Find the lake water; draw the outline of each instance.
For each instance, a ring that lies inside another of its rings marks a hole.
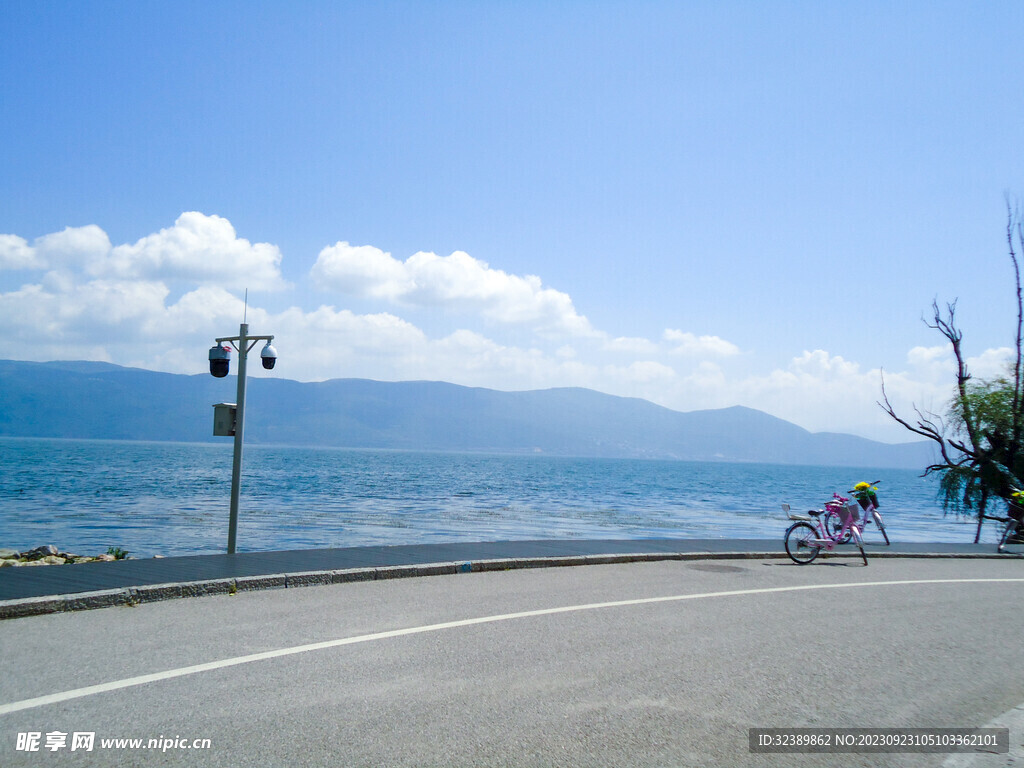
[[[797,510],[822,507],[833,491],[845,491],[861,480],[880,480],[880,500],[892,540],[972,542],[976,523],[944,514],[936,499],[936,484],[913,471],[666,461],[594,459],[245,446],[237,546],[239,552],[374,545],[568,538],[760,538],[780,541],[788,524],[779,505],[787,501]],[[223,445],[0,438],[0,545],[22,550],[51,543],[67,551],[93,555],[115,545],[139,556],[224,552],[227,538],[232,446]],[[879,535],[869,527],[868,541]],[[993,529],[983,539],[994,541]]]

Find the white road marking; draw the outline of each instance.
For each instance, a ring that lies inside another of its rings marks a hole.
[[[645,598],[575,605],[526,611],[438,623],[307,644],[230,658],[112,681],[0,705],[0,715],[63,702],[78,698],[225,668],[298,654],[363,643],[425,633],[512,620],[590,610],[700,599],[820,590],[894,586],[981,583],[1009,583],[1024,582],[1024,578],[980,578],[976,579],[942,579],[886,581],[793,586],[736,590]]]

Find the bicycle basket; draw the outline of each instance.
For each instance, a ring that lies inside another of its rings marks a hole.
[[[840,519],[843,526],[859,525],[861,518],[860,514],[861,509],[858,503],[849,503],[839,510]]]

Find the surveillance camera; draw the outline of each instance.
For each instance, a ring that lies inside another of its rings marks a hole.
[[[276,350],[268,340],[265,346],[261,351],[261,359],[263,367],[268,370],[273,369],[276,363],[277,355]]]
[[[210,372],[214,377],[221,378],[227,376],[229,372],[230,362],[230,348],[216,343],[209,351],[209,356]]]

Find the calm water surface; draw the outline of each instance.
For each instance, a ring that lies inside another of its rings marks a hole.
[[[882,508],[893,540],[972,542],[975,523],[944,515],[936,500],[935,483],[913,471],[665,461],[591,459],[246,446],[238,532],[238,551],[254,551],[440,542],[562,538],[760,538],[780,541],[788,524],[779,506],[786,501],[796,509],[820,508],[834,491],[844,491],[860,480],[880,480]],[[222,445],[0,438],[0,545],[22,550],[51,542],[64,550],[94,554],[116,545],[138,556],[223,552],[226,545],[232,452],[230,442]]]

